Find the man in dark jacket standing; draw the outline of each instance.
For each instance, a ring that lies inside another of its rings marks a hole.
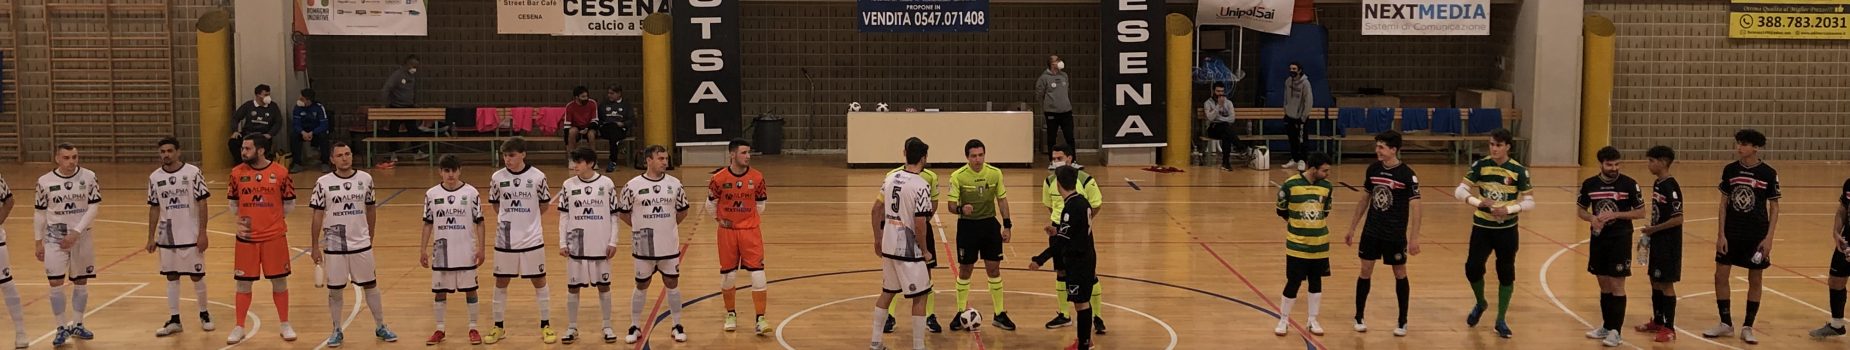
[[[229,154],[234,155],[240,154],[243,138],[252,135],[263,135],[269,138],[273,139],[281,128],[283,114],[279,107],[270,100],[271,88],[266,84],[261,84],[254,88],[254,95],[253,99],[242,104],[234,111],[231,122],[233,131],[229,138],[228,144]]]
[[[415,55],[409,55],[403,61],[403,66],[391,74],[381,88],[381,93],[387,108],[414,108],[418,107],[417,99],[419,58]],[[419,123],[415,121],[406,120],[388,122],[385,134],[400,136],[418,132]],[[394,160],[397,152],[401,150],[402,145],[388,143],[387,148],[393,150]],[[419,153],[419,159],[425,157],[423,153]]]
[[[312,89],[302,89],[296,102],[290,126],[295,135],[293,139],[291,150],[292,154],[291,173],[298,173],[305,170],[304,159],[306,155],[304,144],[312,145],[319,153],[318,159],[321,170],[325,173],[330,171],[330,158],[331,150],[329,141],[327,137],[330,125],[329,114],[326,108],[316,98],[316,92]]]

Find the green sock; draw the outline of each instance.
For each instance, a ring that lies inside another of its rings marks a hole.
[[[1092,293],[1089,302],[1091,313],[1096,317],[1102,309],[1102,283],[1095,283],[1092,289]]]
[[[1508,311],[1510,302],[1514,291],[1513,285],[1501,285],[1500,283],[1498,296],[1499,300],[1499,309],[1497,315],[1498,321],[1504,321],[1506,312]]]
[[[926,300],[926,312],[928,316],[936,316],[935,302],[935,298],[936,292],[929,294],[925,296]]]
[[[1484,295],[1484,283],[1481,281],[1474,281],[1469,283],[1476,301],[1476,305],[1488,305]]]
[[[968,295],[970,290],[970,283],[969,279],[960,278],[956,280],[955,291],[956,291],[955,296],[956,307],[955,309],[960,311],[967,308]]]
[[[1071,314],[1070,309],[1071,305],[1068,301],[1068,293],[1065,282],[1061,281],[1056,281],[1056,302],[1059,306],[1059,311],[1062,316],[1070,318]]]
[[[988,280],[989,293],[992,300],[993,312],[995,314],[1000,314],[1005,312],[1004,301],[1004,285],[1001,277],[995,277]]]
[[[895,297],[889,305],[887,309],[888,311],[889,318],[893,319],[897,319],[897,314],[898,306],[903,298]],[[910,313],[907,314],[910,315]]]

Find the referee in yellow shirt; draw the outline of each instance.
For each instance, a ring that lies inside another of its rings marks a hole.
[[[1015,326],[1004,309],[1003,283],[1000,272],[1000,262],[1004,259],[1003,244],[1011,239],[1012,222],[1001,170],[985,163],[986,148],[980,140],[972,139],[964,147],[968,164],[952,172],[950,198],[952,212],[960,216],[957,223],[956,256],[958,266],[956,288],[956,309],[960,312],[967,308],[973,264],[980,258],[984,263],[994,316],[992,321],[999,329],[1014,330]],[[961,318],[954,318],[950,326],[952,331],[965,329]],[[998,223],[998,213],[1002,217]]]

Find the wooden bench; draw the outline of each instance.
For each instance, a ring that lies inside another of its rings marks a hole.
[[[1482,134],[1433,134],[1417,131],[1403,136],[1403,140],[1409,142],[1443,142],[1455,162],[1460,159],[1461,151],[1468,151],[1468,145],[1478,142],[1489,142],[1489,136]],[[1346,132],[1346,136],[1332,135],[1316,135],[1322,130],[1316,130],[1307,138],[1307,142],[1324,142],[1339,161],[1343,142],[1373,142],[1373,135],[1362,132]],[[1275,107],[1235,107],[1236,122],[1260,122],[1285,119],[1284,109]],[[1195,120],[1202,130],[1196,136],[1197,164],[1203,163],[1208,151],[1214,139],[1205,134],[1204,109],[1195,108]],[[1247,128],[1250,132],[1241,134],[1241,142],[1288,140],[1286,135],[1264,135],[1262,127],[1255,128],[1250,123]],[[1333,122],[1338,119],[1339,107],[1317,107],[1311,109],[1307,119]],[[1522,119],[1519,109],[1504,109],[1502,119],[1506,128],[1514,131],[1520,129]],[[1394,130],[1400,130],[1402,108],[1394,108]],[[1461,109],[1461,123],[1468,122],[1470,109]],[[1516,142],[1526,143],[1527,139],[1518,137]]]
[[[445,108],[382,108],[374,107],[365,109],[365,117],[372,135],[362,141],[367,145],[365,164],[372,164],[372,160],[375,153],[374,145],[380,142],[400,142],[423,143],[426,148],[432,151],[433,155],[430,162],[435,165],[435,144],[441,138],[437,130],[432,130],[429,136],[382,136],[380,131],[387,128],[380,127],[379,123],[388,123],[398,121],[415,121],[420,123],[428,121],[441,121],[445,119]]]

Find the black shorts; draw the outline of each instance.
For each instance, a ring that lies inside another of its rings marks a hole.
[[[1660,234],[1652,234],[1648,246],[1649,254],[1648,258],[1647,273],[1651,282],[1656,283],[1674,283],[1680,281],[1682,256],[1682,237],[1677,235]]]
[[[1398,239],[1380,237],[1368,235],[1363,235],[1358,250],[1358,257],[1363,260],[1373,261],[1381,259],[1385,265],[1398,266],[1406,264],[1407,260],[1406,249],[1407,243],[1405,239]]]
[[[1591,275],[1606,277],[1628,277],[1632,274],[1631,270],[1632,258],[1632,245],[1628,235],[1614,238],[1600,237],[1594,238],[1589,246],[1588,260],[1586,269]]]
[[[1317,277],[1330,276],[1331,274],[1329,259],[1308,259],[1286,256],[1286,275],[1288,279],[1305,279],[1309,277]]]
[[[973,264],[979,259],[986,261],[1000,261],[1004,260],[1003,243],[1001,236],[1001,224],[993,218],[971,220],[957,219],[957,262],[961,265],[968,265]]]
[[[1765,237],[1727,237],[1727,243],[1728,249],[1727,253],[1717,252],[1715,259],[1716,264],[1724,264],[1754,270],[1763,270],[1770,267],[1770,257],[1762,257],[1759,262],[1752,261],[1753,255],[1757,252],[1758,246]]]
[[[1078,303],[1089,302],[1094,286],[1099,281],[1096,274],[1096,261],[1075,261],[1067,263],[1069,270],[1063,270],[1061,275],[1060,280],[1066,283],[1066,287],[1069,294],[1067,301]]]
[[[1850,257],[1849,259],[1843,251],[1835,251],[1832,255],[1832,260],[1830,266],[1830,276],[1839,278],[1850,277]]]

